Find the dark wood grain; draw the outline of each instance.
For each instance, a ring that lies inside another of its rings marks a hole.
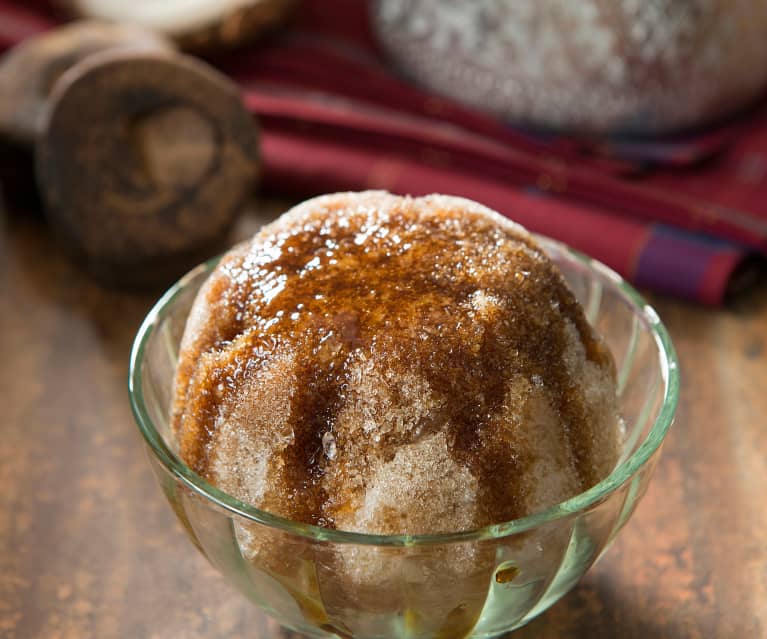
[[[97,52],[78,62],[57,81],[49,97],[46,114],[35,152],[36,177],[50,224],[80,261],[102,281],[136,287],[150,286],[174,274],[178,276],[198,262],[233,224],[259,175],[258,128],[232,81],[201,60],[164,51],[142,52],[118,49]]]
[[[210,638],[256,638],[289,637],[226,584],[188,542],[152,478],[127,402],[126,381],[128,353],[133,336],[155,296],[112,292],[101,288],[69,262],[37,216],[3,213],[0,224],[0,486],[0,637],[9,639]],[[666,299],[653,300],[675,338],[682,365],[683,391],[678,417],[645,500],[607,555],[562,602],[514,636],[522,638],[643,639],[649,637],[687,639],[767,636],[767,512],[763,502],[767,479],[767,291],[761,291],[734,310],[709,310]],[[279,202],[258,202],[234,233],[242,238],[285,207]]]
[[[50,93],[58,79],[71,67],[97,52],[117,49],[135,51],[170,51],[174,49],[171,42],[158,34],[132,25],[83,20],[46,32],[42,35],[26,39],[14,47],[0,58],[0,134],[16,143],[32,146],[41,132]]]

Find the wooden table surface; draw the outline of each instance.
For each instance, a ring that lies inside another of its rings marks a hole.
[[[38,217],[5,211],[0,216],[0,637],[9,639],[210,638],[290,637],[227,585],[187,541],[152,476],[127,400],[126,375],[131,340],[155,296],[102,290],[70,263]],[[677,419],[644,502],[606,557],[559,604],[513,636],[521,638],[645,639],[752,638],[767,637],[767,353],[767,290],[762,289],[736,308],[711,310],[668,299],[653,299],[679,350],[684,385]],[[258,202],[236,231],[243,237],[282,208],[280,202]]]

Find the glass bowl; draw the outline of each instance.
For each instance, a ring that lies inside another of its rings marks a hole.
[[[438,638],[495,637],[527,623],[561,598],[602,554],[633,513],[646,488],[676,408],[679,383],[676,357],[667,332],[655,312],[633,288],[607,267],[550,239],[538,238],[547,252],[561,269],[593,325],[605,337],[617,364],[620,408],[625,427],[623,452],[615,471],[591,489],[546,510],[520,519],[465,532],[434,535],[379,536],[331,530],[290,521],[243,503],[207,483],[178,459],[169,420],[174,371],[186,318],[197,291],[215,265],[216,259],[197,267],[175,284],[149,312],[135,339],[130,361],[129,390],[132,409],[149,452],[152,468],[170,504],[194,544],[243,594],[287,627],[313,637],[397,638]]]

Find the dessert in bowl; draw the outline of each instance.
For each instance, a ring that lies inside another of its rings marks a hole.
[[[521,625],[553,603],[573,585],[621,529],[644,490],[676,405],[677,374],[673,349],[656,314],[615,273],[551,240],[536,239],[503,217],[467,200],[442,196],[412,199],[373,192],[327,196],[303,203],[217,262],[199,266],[169,291],[150,313],[137,336],[131,362],[131,402],[164,492],[195,544],[239,589],[285,625],[312,636],[439,637],[495,636]]]

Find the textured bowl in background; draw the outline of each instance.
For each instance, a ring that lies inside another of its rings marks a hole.
[[[404,73],[427,88],[518,123],[581,133],[659,134],[698,126],[726,116],[753,101],[767,85],[767,2],[763,0],[519,0],[376,0],[372,13],[376,31],[385,51]]]

